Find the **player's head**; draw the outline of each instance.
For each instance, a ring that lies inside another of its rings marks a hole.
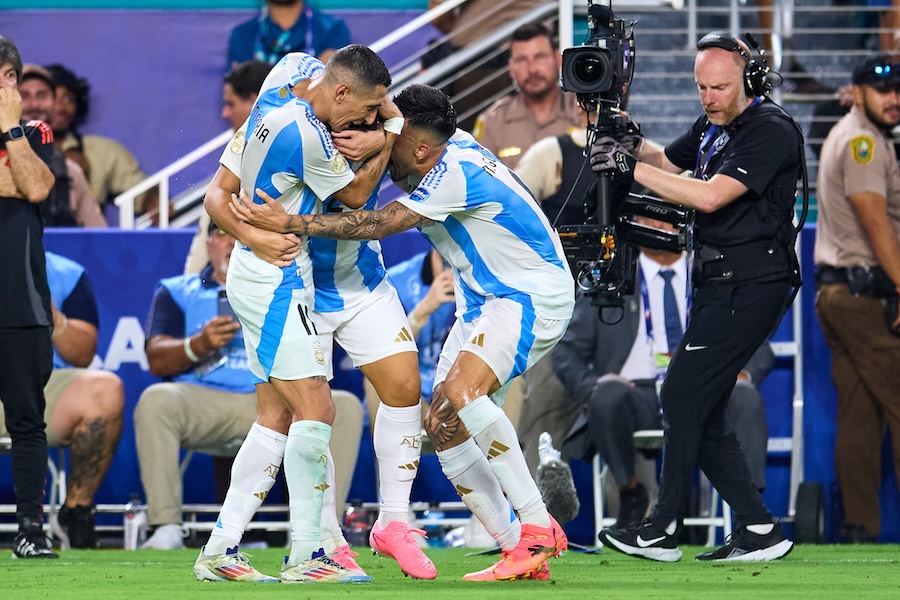
[[[222,118],[229,122],[233,130],[239,129],[249,116],[262,85],[271,68],[270,64],[261,61],[251,60],[238,65],[224,77]]]
[[[744,42],[721,32],[713,32],[702,38],[698,44],[699,51],[695,60],[694,75],[703,108],[711,124],[722,126],[728,125],[744,111],[750,103],[745,84],[745,73],[750,55],[750,50]]]
[[[886,131],[893,129],[900,121],[900,63],[886,53],[867,57],[854,68],[852,80],[854,87],[854,105],[864,111],[868,119],[876,126]]]
[[[528,23],[516,29],[513,33],[509,52],[508,73],[524,96],[537,99],[544,97],[559,87],[561,58],[549,29],[541,23]]]
[[[20,54],[15,44],[10,40],[4,36],[0,36],[0,87],[16,87],[21,80],[22,76],[22,62]]]
[[[61,136],[72,129],[75,129],[85,121],[89,108],[89,96],[90,86],[86,79],[77,77],[74,72],[59,64],[46,66],[56,84],[55,93],[55,109],[51,126],[56,135]]]
[[[401,181],[415,174],[423,175],[431,168],[450,137],[456,132],[456,112],[448,97],[439,89],[427,85],[415,84],[408,87],[395,96],[393,100],[404,116],[405,122],[401,135],[395,141],[391,156],[390,166],[391,178],[395,181]]]
[[[332,105],[328,122],[329,127],[336,132],[344,130],[351,124],[372,124],[376,119],[378,109],[382,104],[392,80],[389,71],[379,56],[368,47],[357,44],[351,44],[335,51],[327,63],[324,77],[324,81],[332,96]]]

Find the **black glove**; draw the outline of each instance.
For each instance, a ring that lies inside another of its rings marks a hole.
[[[644,138],[639,125],[631,120],[629,116],[627,121],[625,134],[620,137],[619,140],[623,147],[630,153],[634,154],[637,149],[640,148]]]
[[[591,149],[590,158],[592,169],[595,173],[608,173],[615,177],[619,183],[626,183],[630,186],[634,178],[634,170],[637,160],[625,148],[621,143],[607,136],[598,139]]]

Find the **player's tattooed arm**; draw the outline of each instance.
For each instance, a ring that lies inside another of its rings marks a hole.
[[[231,209],[239,219],[257,227],[271,231],[327,238],[359,240],[380,239],[399,232],[426,225],[433,222],[398,202],[393,202],[381,210],[358,210],[352,212],[310,215],[288,215],[280,204],[273,199],[264,190],[257,189],[256,194],[265,204],[256,204],[251,201],[245,190],[241,190],[240,196],[232,195]]]

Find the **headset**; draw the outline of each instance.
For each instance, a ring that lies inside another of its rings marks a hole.
[[[766,95],[771,92],[773,85],[768,79],[770,68],[765,57],[765,52],[750,34],[745,34],[746,42],[738,39],[723,31],[715,31],[707,34],[698,41],[696,46],[698,50],[714,47],[724,49],[731,52],[738,52],[745,61],[745,67],[743,75],[744,90],[748,97]],[[758,59],[752,57],[749,52],[750,46],[758,52]]]

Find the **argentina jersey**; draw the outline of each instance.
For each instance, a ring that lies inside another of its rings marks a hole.
[[[386,276],[380,244],[377,240],[363,241],[341,240],[314,237],[309,239],[310,255],[312,259],[315,294],[314,311],[319,312],[336,312],[352,307],[368,298],[370,292],[375,289]],[[321,213],[337,213],[351,210],[332,197],[321,203]],[[361,210],[377,210],[379,188],[376,187]]]
[[[335,148],[326,126],[318,119],[307,101],[294,95],[290,87],[322,74],[325,65],[313,57],[302,53],[293,53],[285,56],[266,77],[248,121],[248,126],[242,150],[239,175],[242,188],[251,194],[254,202],[262,203],[254,191],[259,187],[279,202],[289,214],[311,214],[317,212],[317,197],[326,198],[349,184],[354,176],[346,160]],[[306,288],[311,286],[312,271],[308,254],[302,253],[291,267],[285,267],[283,285]],[[237,252],[238,259],[242,264],[250,252]]]
[[[527,189],[515,175],[488,151],[474,141],[452,140],[438,162],[425,176],[410,196],[397,200],[408,208],[436,222],[421,228],[422,232],[456,271],[457,299],[458,311],[466,322],[478,317],[482,305],[491,298],[507,298],[531,307],[537,315],[547,319],[570,319],[574,303],[574,284],[558,236]]]

